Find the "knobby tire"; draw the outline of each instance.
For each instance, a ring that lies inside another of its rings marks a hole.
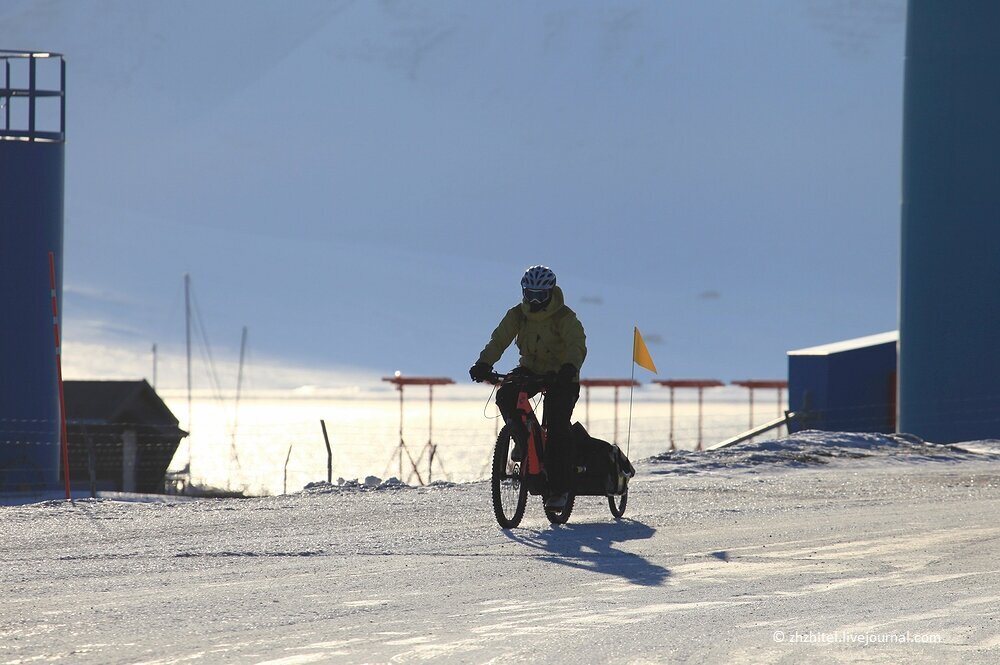
[[[610,510],[615,519],[622,519],[627,505],[628,495],[627,487],[621,495],[609,495],[607,497]]]
[[[555,510],[547,508],[544,509],[546,516],[552,524],[565,524],[569,519],[573,509],[576,496],[571,492],[564,507],[559,510]]]
[[[494,450],[491,478],[491,488],[493,508],[498,524],[505,529],[517,527],[522,519],[525,510],[527,498],[527,488],[520,476],[521,464],[517,465],[518,473],[516,477],[508,476],[507,467],[512,440],[508,427],[504,426],[499,433]]]

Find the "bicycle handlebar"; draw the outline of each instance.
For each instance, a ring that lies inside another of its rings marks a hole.
[[[527,388],[532,388],[545,389],[557,383],[559,378],[555,372],[551,372],[544,374],[538,374],[528,373],[521,371],[512,371],[505,374],[496,372],[491,372],[488,379],[483,381],[497,386],[505,384],[512,384]]]

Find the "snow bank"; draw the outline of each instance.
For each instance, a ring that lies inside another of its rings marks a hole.
[[[670,451],[642,461],[649,472],[656,474],[688,474],[718,470],[813,466],[861,459],[912,463],[923,462],[955,462],[972,459],[995,458],[1000,459],[1000,441],[981,441],[950,445],[929,443],[911,435],[897,434],[825,432],[810,430],[779,439],[745,443],[714,451]]]
[[[397,490],[411,487],[395,477],[384,480],[375,476],[368,476],[362,481],[357,479],[347,480],[340,478],[333,484],[325,481],[313,482],[309,483],[303,488],[302,493],[311,494],[325,494],[335,492],[363,490],[373,491],[382,490]]]
[[[363,481],[358,479],[347,480],[339,477],[335,483],[330,483],[323,481],[308,483],[300,493],[305,494],[324,494],[357,491],[365,492],[390,490],[433,489],[442,489],[455,487],[461,484],[448,481],[435,481],[427,485],[416,487],[409,485],[395,477],[391,477],[385,480],[375,476],[368,476]]]

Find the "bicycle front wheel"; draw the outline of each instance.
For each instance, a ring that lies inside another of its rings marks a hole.
[[[491,481],[492,500],[495,516],[499,525],[506,530],[518,526],[524,514],[527,498],[527,488],[522,479],[522,463],[511,461],[510,454],[513,443],[509,428],[506,426],[501,429],[494,448]]]

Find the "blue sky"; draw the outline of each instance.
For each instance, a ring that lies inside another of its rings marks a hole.
[[[628,375],[632,325],[641,328],[663,377],[772,378],[786,373],[785,350],[895,329],[897,312],[904,1],[792,0],[634,2],[170,2],[8,0],[0,8],[0,47],[64,52],[69,67],[64,330],[68,373],[95,377],[149,375],[149,346],[161,348],[165,381],[183,385],[174,362],[183,352],[182,273],[191,273],[208,336],[219,364],[234,363],[242,325],[248,325],[255,359],[276,369],[263,383],[341,385],[398,371],[462,378],[504,311],[517,301],[520,273],[535,262],[552,266],[588,332],[589,354],[584,376]]]

